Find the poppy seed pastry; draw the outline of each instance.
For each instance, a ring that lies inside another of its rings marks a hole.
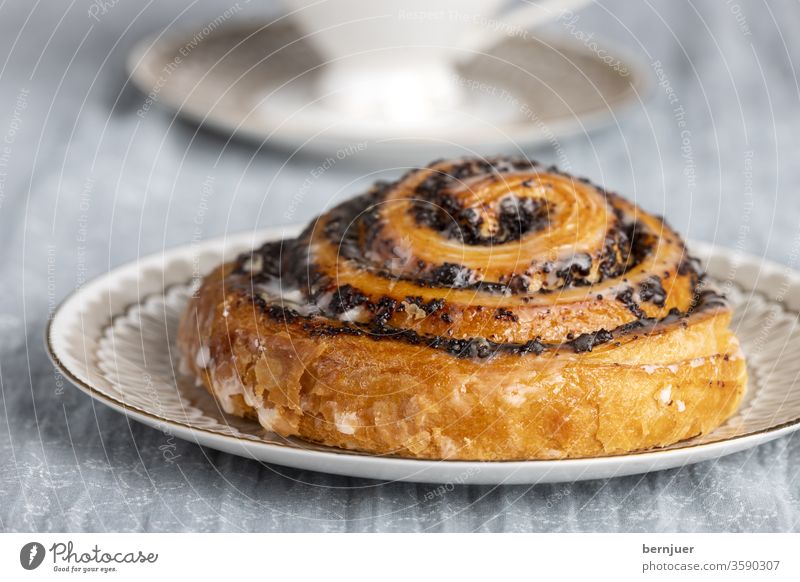
[[[227,413],[257,419],[265,429],[326,445],[371,453],[433,459],[492,460],[547,459],[610,455],[668,445],[713,430],[736,410],[746,387],[746,365],[730,325],[731,311],[724,298],[713,289],[678,235],[661,220],[621,197],[585,181],[522,158],[469,159],[436,162],[345,202],[314,220],[295,240],[271,241],[210,273],[188,305],[179,327],[178,346],[188,365]]]

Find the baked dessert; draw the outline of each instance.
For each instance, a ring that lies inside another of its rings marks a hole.
[[[327,445],[379,454],[435,459],[505,460],[566,458],[616,454],[666,445],[713,430],[735,411],[746,388],[746,364],[730,326],[731,309],[712,287],[678,235],[663,220],[586,181],[524,159],[475,159],[436,162],[341,204],[312,222],[297,239],[269,242],[208,274],[186,309],[177,340],[188,365],[228,413],[257,419],[265,429]]]

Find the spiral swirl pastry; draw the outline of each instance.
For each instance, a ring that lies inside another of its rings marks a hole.
[[[731,312],[724,298],[713,289],[678,235],[661,220],[614,193],[527,159],[495,158],[435,162],[337,206],[311,223],[297,239],[270,242],[209,274],[187,308],[179,332],[179,346],[188,365],[228,413],[255,418],[268,430],[328,445],[374,453],[441,459],[539,459],[608,455],[666,445],[712,430],[735,411],[746,386],[746,369],[737,340],[729,329]]]

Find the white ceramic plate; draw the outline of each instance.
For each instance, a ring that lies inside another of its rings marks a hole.
[[[627,475],[680,466],[726,455],[776,438],[800,428],[800,329],[797,324],[800,307],[800,274],[782,266],[711,245],[695,243],[690,247],[722,285],[735,305],[734,327],[747,357],[750,379],[748,393],[738,413],[717,431],[666,448],[628,455],[568,460],[502,462],[428,461],[366,455],[319,446],[265,432],[256,423],[225,415],[209,395],[180,373],[174,339],[178,319],[191,289],[191,281],[236,254],[266,240],[296,234],[297,228],[287,228],[240,234],[165,251],[115,269],[82,287],[60,305],[47,329],[47,347],[54,363],[71,382],[95,399],[132,418],[198,444],[258,460],[303,469],[376,479],[440,483],[510,484],[570,481]]]
[[[464,104],[423,126],[380,127],[352,123],[326,105],[325,97],[317,94],[315,83],[325,64],[288,21],[276,21],[270,24],[234,24],[215,30],[198,43],[196,31],[166,33],[140,41],[127,59],[131,79],[144,93],[141,110],[146,112],[159,103],[203,125],[246,138],[326,157],[332,152],[356,150],[359,159],[389,159],[394,163],[413,164],[469,152],[497,154],[555,140],[565,135],[585,131],[615,120],[619,109],[640,99],[651,83],[637,57],[603,43],[603,58],[564,32],[562,37],[535,35],[511,38],[458,66],[456,73],[464,95]]]

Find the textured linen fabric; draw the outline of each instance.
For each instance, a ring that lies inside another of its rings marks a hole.
[[[46,1],[0,3],[0,392],[0,530],[19,531],[797,531],[800,517],[800,443],[792,437],[713,461],[645,475],[557,485],[441,487],[346,478],[267,465],[175,440],[99,405],[55,375],[43,349],[43,332],[49,313],[76,285],[138,256],[196,239],[263,226],[306,221],[332,202],[360,191],[377,176],[355,156],[308,180],[320,159],[236,142],[178,120],[157,105],[141,117],[136,114],[145,97],[127,83],[123,65],[128,50],[142,36],[164,28],[189,28],[210,21],[225,9],[219,2],[103,3]],[[571,19],[550,24],[549,30],[588,44],[607,40],[642,59],[653,90],[616,116],[610,127],[529,151],[531,157],[564,165],[632,198],[688,236],[742,249],[797,268],[800,230],[800,132],[798,64],[800,41],[792,25],[800,20],[800,4],[793,1],[714,2],[602,0]],[[268,2],[243,3],[237,18],[276,10]]]

